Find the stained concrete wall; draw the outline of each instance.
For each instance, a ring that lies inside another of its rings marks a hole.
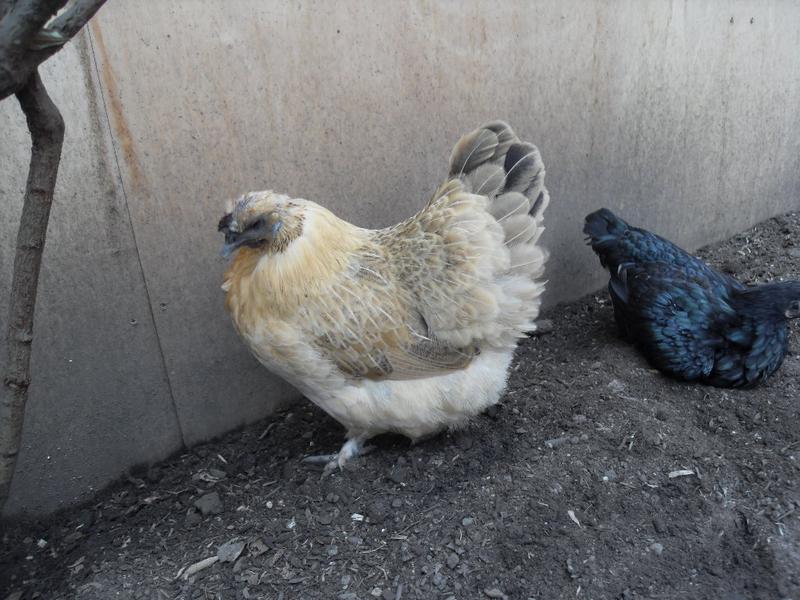
[[[602,1],[285,2],[200,0],[122,2],[110,0],[86,31],[44,67],[44,79],[65,114],[68,132],[45,257],[34,347],[34,374],[19,469],[7,513],[44,512],[85,497],[130,465],[150,461],[268,413],[294,393],[259,367],[236,339],[221,307],[219,241],[215,228],[223,200],[246,190],[271,188],[319,201],[361,226],[385,226],[419,209],[444,174],[449,150],[460,134],[487,119],[503,118],[541,147],[552,197],[545,242],[551,250],[548,303],[572,298],[600,286],[603,277],[579,234],[583,214],[603,204],[692,248],[717,240],[776,213],[800,208],[800,4],[780,1]],[[28,159],[28,140],[23,118],[13,100],[0,103],[0,281],[8,288],[13,240]],[[5,317],[7,294],[0,295],[0,316]]]

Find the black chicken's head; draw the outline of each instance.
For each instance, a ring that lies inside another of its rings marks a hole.
[[[776,321],[787,319],[792,319],[800,317],[800,281],[787,281],[785,282],[776,282],[752,287],[738,293],[735,304],[746,313],[757,315],[761,318]]]
[[[784,282],[775,283],[769,286],[772,290],[772,299],[773,305],[781,314],[785,319],[792,319],[800,317],[800,281],[788,281]]]
[[[766,292],[763,302],[768,305],[773,313],[785,319],[792,319],[800,317],[800,281],[789,281],[785,282],[778,282],[758,287]]]
[[[785,310],[784,314],[787,319],[791,319],[800,317],[800,299],[794,299],[789,302],[789,304]]]

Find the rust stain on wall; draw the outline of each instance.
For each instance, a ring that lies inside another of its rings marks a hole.
[[[111,114],[114,128],[120,142],[123,159],[130,173],[132,188],[139,188],[143,186],[145,179],[135,148],[134,141],[123,110],[116,77],[113,71],[98,19],[93,19],[89,23],[101,61],[101,76],[108,93],[109,104],[108,109]]]

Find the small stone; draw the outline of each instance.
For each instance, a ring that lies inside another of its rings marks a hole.
[[[625,387],[624,383],[617,379],[613,379],[612,381],[607,384],[607,387],[614,393],[618,394],[624,391]]]
[[[403,502],[400,498],[397,498],[393,499],[391,504],[393,508],[398,509],[396,508],[401,508],[403,504]]]
[[[489,406],[486,410],[486,415],[493,419],[497,419],[499,414],[499,408],[497,404]]]
[[[462,520],[462,526],[467,527],[471,527],[474,523],[474,519],[471,517],[464,517]]]
[[[249,543],[248,548],[249,552],[252,557],[257,557],[267,552],[268,548],[266,544],[259,538],[257,538]]]
[[[562,436],[564,437],[555,438],[544,441],[545,446],[551,449],[555,449],[570,442],[570,438],[567,436]]]
[[[219,480],[227,478],[227,473],[221,469],[213,468],[208,469],[208,474],[215,479]]]
[[[666,526],[663,520],[659,517],[654,517],[652,521],[654,529],[657,533],[662,534],[666,532]]]
[[[334,544],[333,544],[329,546],[327,550],[327,554],[329,557],[333,557],[337,555],[338,553],[338,546]]]
[[[573,422],[577,424],[581,424],[586,422],[587,421],[587,417],[585,415],[581,414],[574,414],[572,418]]]
[[[217,552],[217,556],[220,562],[226,563],[227,562],[234,562],[241,554],[244,549],[245,545],[244,541],[230,540],[218,548]]]
[[[339,500],[339,496],[337,494],[330,492],[332,493],[328,493],[326,497],[326,501],[332,504],[336,504]]]
[[[452,553],[447,556],[446,563],[449,569],[454,569],[459,564],[460,560],[458,554]]]
[[[613,481],[617,479],[617,474],[612,468],[604,473],[602,477],[602,481],[606,482]]]
[[[432,578],[432,582],[435,587],[439,589],[444,588],[447,582],[447,578],[440,573],[436,572]]]
[[[374,502],[368,507],[367,514],[370,522],[374,524],[378,524],[382,523],[385,519],[387,514],[387,510],[385,505],[381,502]]]
[[[328,525],[332,523],[333,516],[330,512],[323,511],[316,515],[316,520],[319,524],[324,525]]]
[[[370,592],[371,597],[380,598],[383,594],[383,590],[378,587],[374,587]]]
[[[657,542],[650,545],[650,549],[657,555],[659,556],[663,553],[664,549],[663,545]]]
[[[787,252],[788,255],[793,258],[800,258],[800,248],[790,248]]]
[[[594,362],[589,365],[589,369],[594,370],[600,370],[603,366],[602,362],[598,361],[597,361],[595,362]]]
[[[193,527],[197,525],[202,521],[202,517],[200,513],[194,508],[190,508],[187,512],[184,522],[186,528]]]
[[[552,320],[548,319],[541,319],[536,322],[536,328],[533,332],[533,335],[541,336],[542,335],[546,335],[554,331],[554,324]]]
[[[389,479],[395,483],[399,484],[403,483],[406,477],[406,473],[404,468],[394,467],[390,472]]]
[[[400,555],[401,561],[407,562],[413,559],[413,555],[408,544],[404,542],[401,546]]]
[[[566,563],[566,569],[570,577],[574,579],[578,577],[578,574],[572,562],[571,558],[567,558]]]
[[[508,600],[508,596],[503,593],[503,592],[496,588],[488,588],[484,590],[484,594],[490,598],[504,600]]]
[[[223,505],[218,492],[217,491],[202,496],[194,502],[194,506],[205,516],[212,514],[220,514],[223,510]]]

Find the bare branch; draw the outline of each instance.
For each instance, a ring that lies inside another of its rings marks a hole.
[[[66,4],[66,0],[21,0],[12,4],[0,23],[0,52],[7,52],[12,49],[25,52],[27,43],[38,30],[42,28],[53,15]]]
[[[42,62],[54,54],[86,24],[106,0],[76,0],[61,14],[48,23],[55,12],[64,6],[67,0],[18,0],[0,22],[0,100],[14,93],[24,85]],[[42,45],[41,40],[46,35],[47,43]],[[0,3],[0,10],[5,6]]]
[[[16,95],[26,117],[32,140],[32,153],[21,218],[17,237],[6,338],[8,358],[3,384],[0,388],[0,511],[7,498],[19,449],[28,388],[30,381],[30,361],[33,331],[33,320],[39,275],[47,228],[64,138],[64,122],[58,109],[50,98],[38,74],[35,70],[28,82]]]
[[[60,32],[64,37],[71,38],[90,20],[107,0],[77,0],[70,8],[59,15],[48,25],[48,29],[54,30]]]

